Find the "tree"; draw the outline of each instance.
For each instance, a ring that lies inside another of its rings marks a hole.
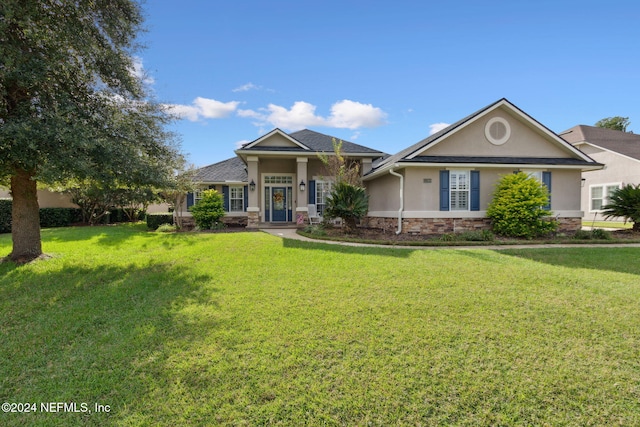
[[[185,204],[187,193],[193,192],[195,188],[193,178],[196,173],[196,169],[194,165],[187,167],[183,160],[174,176],[173,176],[171,184],[161,191],[160,194],[161,198],[167,202],[173,209],[175,213],[175,220],[178,228],[182,228],[183,224],[183,207]]]
[[[368,208],[368,196],[364,188],[349,183],[345,181],[341,181],[336,184],[327,198],[327,202],[324,214],[328,219],[341,218],[345,224],[345,232],[350,233],[356,231],[357,222],[363,218],[367,214]]]
[[[506,236],[531,238],[545,234],[555,230],[557,226],[556,222],[550,219],[551,212],[544,209],[549,199],[549,194],[545,185],[536,179],[522,172],[506,175],[499,180],[492,200],[488,207],[487,215],[492,221],[492,227],[496,233]]]
[[[595,123],[596,127],[606,128],[610,129],[615,130],[626,132],[627,127],[630,123],[628,117],[615,116],[613,117],[604,118]]]
[[[629,221],[633,222],[633,231],[640,232],[640,185],[627,184],[621,188],[614,190],[609,198],[610,202],[604,206],[602,214],[605,215],[605,219],[609,219],[611,217],[619,217],[624,218],[624,222]]]
[[[334,152],[332,156],[322,153],[318,154],[318,156],[325,167],[326,172],[328,176],[332,177],[335,183],[342,182],[346,182],[352,185],[359,186],[361,183],[360,166],[358,162],[346,158],[342,152],[343,141],[338,141],[333,137],[332,142]]]
[[[93,180],[104,186],[129,187],[140,185],[163,186],[170,178],[175,160],[180,157],[171,135],[163,129],[170,118],[158,104],[150,100],[140,77],[134,74],[133,54],[140,48],[135,41],[136,34],[141,30],[143,19],[140,7],[134,0],[54,0],[41,1],[3,0],[0,4],[0,160],[0,181],[8,181],[13,199],[12,218],[12,261],[26,262],[42,254],[36,191],[37,182],[60,185],[72,180]]]
[[[224,207],[224,202],[221,194],[214,190],[206,190],[202,192],[202,197],[196,204],[191,207],[191,212],[197,226],[201,229],[213,229],[220,225],[220,221],[225,214]]]

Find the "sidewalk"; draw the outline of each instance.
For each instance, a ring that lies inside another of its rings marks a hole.
[[[259,230],[284,239],[289,239],[303,241],[357,247],[371,247],[401,249],[420,250],[452,249],[459,250],[481,249],[490,250],[525,249],[550,248],[582,248],[587,247],[591,248],[596,247],[636,247],[640,248],[640,243],[586,244],[533,244],[511,245],[463,246],[413,246],[391,245],[383,245],[336,241],[312,239],[298,234],[294,228],[263,228]]]

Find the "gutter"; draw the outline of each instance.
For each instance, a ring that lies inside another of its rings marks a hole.
[[[400,207],[398,211],[398,228],[395,235],[399,235],[402,231],[402,215],[404,208],[404,202],[403,198],[404,188],[404,176],[394,171],[394,167],[398,166],[396,163],[390,170],[389,168],[389,173],[394,176],[400,177]]]

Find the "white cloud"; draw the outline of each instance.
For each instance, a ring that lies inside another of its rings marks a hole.
[[[245,92],[251,90],[258,90],[262,88],[250,82],[233,89],[232,88],[232,92]]]
[[[237,108],[240,103],[237,101],[223,102],[212,99],[197,97],[191,105],[170,104],[164,105],[168,112],[177,116],[182,119],[186,119],[192,121],[197,121],[201,119],[216,119],[225,118],[231,115]]]
[[[249,110],[239,110],[237,114],[241,117],[252,118],[258,120],[255,124],[259,126],[269,123],[276,127],[291,130],[299,130],[307,127],[322,126],[337,128],[345,128],[353,130],[364,127],[375,127],[384,124],[387,116],[380,108],[374,107],[370,104],[364,104],[349,100],[343,100],[334,104],[331,108],[331,114],[327,117],[316,115],[316,106],[303,101],[296,101],[290,109],[270,103],[267,108],[259,109],[259,111]]]
[[[430,131],[429,135],[432,135],[444,129],[450,125],[451,124],[441,122],[439,123],[437,123],[429,125]]]

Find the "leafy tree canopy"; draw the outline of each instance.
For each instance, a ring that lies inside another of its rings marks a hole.
[[[628,117],[615,116],[615,117],[604,118],[595,123],[596,127],[606,128],[626,132],[627,128],[630,123]]]
[[[35,181],[55,184],[75,180],[91,179],[104,185],[125,186],[145,185],[162,186],[170,180],[175,162],[180,155],[172,136],[163,129],[169,118],[158,104],[150,100],[140,77],[134,73],[133,54],[137,51],[136,36],[142,29],[143,18],[139,4],[132,0],[44,0],[40,1],[4,0],[0,3],[0,165],[0,182],[10,182],[13,199],[13,218],[21,224],[13,229],[13,259],[35,257],[41,254]]]

